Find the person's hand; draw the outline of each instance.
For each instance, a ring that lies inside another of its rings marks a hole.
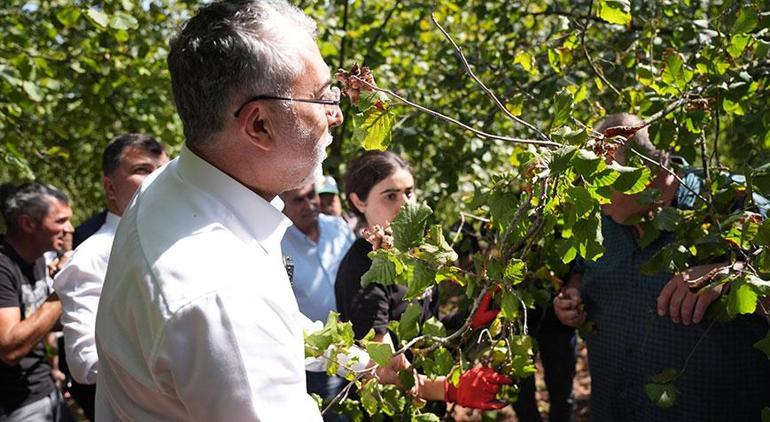
[[[508,404],[495,399],[501,385],[511,384],[512,380],[508,377],[498,373],[491,368],[483,367],[469,370],[460,376],[460,380],[457,387],[453,386],[448,380],[444,382],[445,401],[455,403],[463,407],[490,410],[499,409],[504,407]]]
[[[49,262],[48,267],[49,276],[53,278],[66,264],[72,255],[74,251],[67,251],[60,256],[56,258],[50,263]]]
[[[390,384],[400,386],[399,371],[409,369],[411,365],[403,353],[393,356],[387,366],[378,366],[375,370],[375,377],[380,384]]]
[[[482,298],[477,309],[472,318],[470,328],[476,329],[488,326],[496,317],[500,311],[496,309],[490,309],[491,299],[491,294],[489,289]]]
[[[586,317],[586,313],[583,308],[583,304],[580,292],[577,288],[568,288],[563,290],[555,297],[553,302],[555,314],[562,324],[569,327],[576,328],[585,323]]]
[[[659,316],[664,316],[668,314],[673,322],[688,325],[692,322],[696,324],[701,322],[709,305],[720,296],[723,288],[722,284],[710,289],[701,289],[697,294],[690,290],[690,282],[697,282],[702,278],[708,276],[724,266],[723,264],[694,267],[673,277],[662,289],[657,299],[657,311]]]

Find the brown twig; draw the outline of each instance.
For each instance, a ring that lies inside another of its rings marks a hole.
[[[538,145],[552,147],[559,147],[563,145],[556,142],[539,140],[509,137],[491,134],[472,127],[453,118],[433,110],[410,101],[390,90],[377,87],[355,76],[350,77],[356,80],[375,91],[384,93],[391,97],[396,99],[404,104],[441,119],[454,124],[477,135],[481,138],[504,141],[519,144],[525,144]]]
[[[489,96],[499,109],[503,111],[507,117],[531,130],[542,139],[549,142],[552,140],[533,125],[514,115],[507,109],[497,97],[477,76],[472,69],[461,49],[450,35],[437,20],[434,12],[432,10],[431,14],[431,18],[435,26],[439,29],[446,39],[450,42],[459,58],[462,62],[467,72],[480,88]]]
[[[585,40],[586,33],[589,27],[590,23],[590,19],[591,13],[593,9],[593,0],[589,1],[589,10],[584,21],[583,27],[581,33],[581,44],[584,55],[595,75],[601,79],[618,97],[623,98],[621,92],[611,83],[607,79],[603,74],[596,66],[588,51]]]

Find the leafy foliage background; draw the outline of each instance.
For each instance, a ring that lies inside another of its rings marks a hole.
[[[440,1],[437,8],[438,18],[464,50],[475,72],[507,103],[509,109],[540,128],[547,128],[553,117],[552,97],[563,87],[575,92],[574,118],[590,125],[608,112],[629,111],[650,116],[666,102],[666,55],[679,53],[694,85],[710,82],[720,125],[712,119],[706,132],[723,163],[739,171],[767,161],[770,149],[770,118],[767,112],[768,36],[767,5],[760,2],[720,1],[613,2],[627,8],[632,19],[626,26],[607,23],[597,15],[599,1],[588,18],[587,47],[598,68],[623,94],[618,96],[595,76],[579,45],[580,28],[589,12],[589,1]],[[169,35],[198,5],[192,1],[5,1],[0,13],[5,33],[0,42],[0,159],[5,163],[0,170],[0,181],[39,178],[61,186],[74,197],[77,220],[102,207],[99,164],[100,151],[110,138],[127,130],[153,133],[174,150],[183,142],[180,124],[174,110],[165,60]],[[399,1],[304,1],[299,3],[318,23],[322,53],[333,70],[357,61],[373,68],[379,84],[467,123],[494,133],[528,135],[501,114],[467,75],[448,44],[430,21],[431,2]],[[416,169],[418,185],[431,205],[446,214],[456,213],[457,192],[470,192],[470,180],[487,181],[491,173],[511,165],[513,146],[481,140],[460,129],[415,111],[400,113],[392,137],[392,148],[409,157]],[[656,142],[694,161],[696,152],[693,141],[698,135],[676,114],[651,127]],[[336,132],[327,171],[341,175],[345,161],[361,151],[350,136],[352,120],[349,113],[345,126]],[[745,40],[745,50],[732,54],[738,46]]]

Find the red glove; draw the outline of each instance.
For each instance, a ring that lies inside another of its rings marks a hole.
[[[445,401],[458,404],[463,407],[487,410],[501,409],[508,404],[495,400],[496,396],[501,385],[506,384],[511,384],[512,380],[506,376],[498,373],[491,368],[483,367],[472,369],[461,375],[459,383],[457,387],[453,386],[447,379],[444,384]]]
[[[478,307],[471,321],[471,328],[476,329],[488,326],[496,317],[500,310],[493,309],[489,309],[491,301],[491,294],[488,290],[482,298]]]

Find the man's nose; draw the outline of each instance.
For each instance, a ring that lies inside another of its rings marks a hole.
[[[328,115],[329,119],[329,127],[331,128],[339,126],[343,123],[344,119],[340,105],[335,105],[335,111],[334,115]]]

